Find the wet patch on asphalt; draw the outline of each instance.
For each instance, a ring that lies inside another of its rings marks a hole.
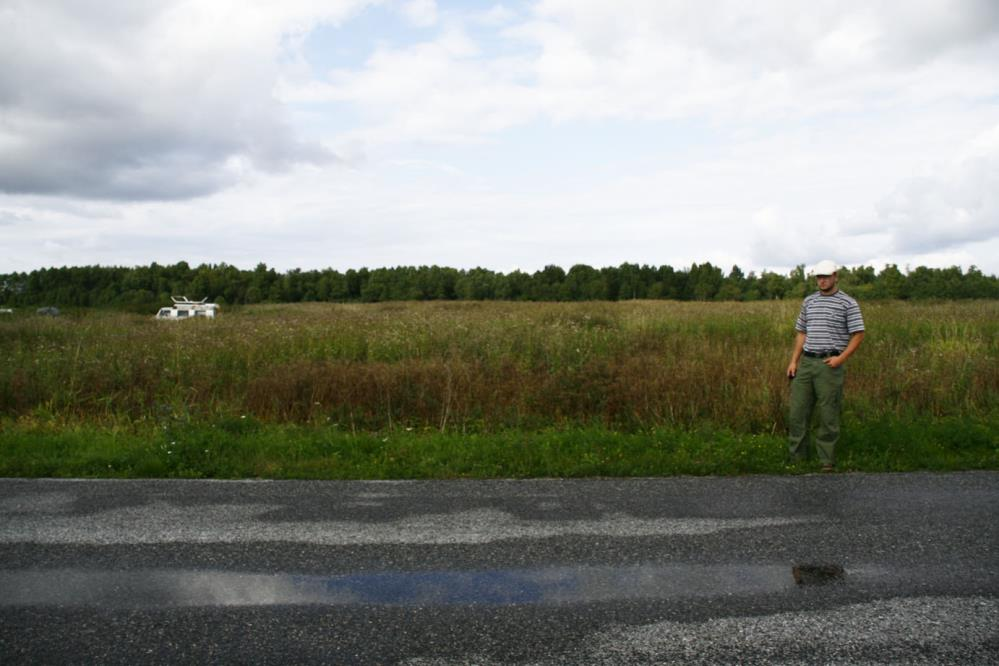
[[[120,571],[64,569],[0,570],[0,606],[85,606],[120,607],[238,606],[296,604],[355,605],[519,605],[583,603],[643,599],[666,599],[782,592],[796,587],[787,565],[771,564],[709,565],[684,564],[621,566],[593,566],[471,571],[372,572],[330,576],[245,573],[226,571],[164,569]]]

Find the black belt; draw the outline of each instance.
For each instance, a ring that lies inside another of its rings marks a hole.
[[[804,356],[822,359],[841,355],[841,352],[836,350],[826,350],[821,352],[804,351]]]

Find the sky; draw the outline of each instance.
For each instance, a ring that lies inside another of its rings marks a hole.
[[[550,264],[616,266],[624,262],[681,267],[708,261],[727,270],[783,272],[827,258],[846,266],[971,267],[999,275],[999,2],[992,0],[541,0],[0,0],[0,274],[60,266],[224,263],[249,270],[261,262],[279,270],[434,265],[532,272]]]

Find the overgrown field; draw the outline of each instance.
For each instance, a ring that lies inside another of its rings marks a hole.
[[[355,304],[262,305],[224,311],[216,321],[164,322],[145,316],[88,310],[57,318],[17,315],[0,320],[0,455],[0,474],[382,477],[750,472],[783,470],[783,438],[788,388],[785,374],[799,302],[715,303],[634,301],[581,303],[446,302]],[[929,303],[877,302],[862,304],[868,331],[863,347],[848,363],[842,467],[863,469],[999,467],[999,301]]]

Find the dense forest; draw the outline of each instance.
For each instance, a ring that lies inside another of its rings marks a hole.
[[[518,271],[503,273],[482,268],[462,269],[434,266],[339,270],[291,270],[282,274],[262,263],[250,271],[222,263],[192,267],[184,263],[130,267],[63,267],[0,275],[0,303],[6,307],[31,306],[154,308],[169,303],[171,294],[229,304],[276,303],[315,301],[348,302],[375,302],[395,300],[505,300],[564,301],[648,299],[700,300],[749,300],[799,298],[815,288],[801,265],[786,275],[766,271],[746,274],[735,265],[728,273],[710,263],[694,264],[685,269],[629,264],[599,269],[580,264],[566,270],[553,264],[533,273]],[[879,271],[867,266],[841,270],[841,289],[860,299],[940,299],[999,298],[999,278],[984,274],[973,266],[966,271],[958,267],[942,269],[920,267],[904,272],[889,264]]]

